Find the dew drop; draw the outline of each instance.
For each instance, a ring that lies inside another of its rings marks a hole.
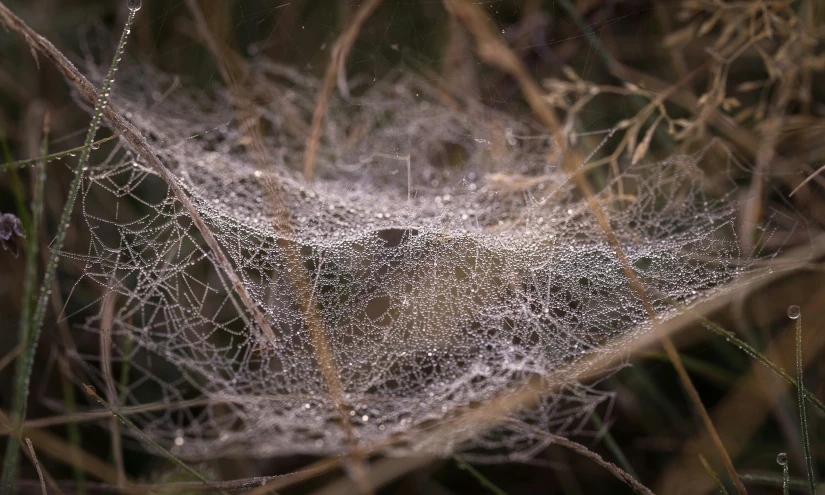
[[[141,9],[142,5],[142,0],[127,0],[127,7],[133,12],[135,12]]]
[[[778,454],[776,458],[776,461],[779,465],[783,466],[787,464],[787,454],[783,452]]]
[[[788,307],[787,313],[788,317],[792,319],[798,319],[801,313],[799,306],[795,305],[792,305]]]

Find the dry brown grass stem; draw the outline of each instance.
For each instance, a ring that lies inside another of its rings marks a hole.
[[[157,157],[157,153],[139,132],[125,118],[113,104],[109,103],[103,108],[102,113],[105,117],[135,152],[165,181],[175,197],[187,211],[193,223],[203,237],[217,264],[226,274],[235,292],[243,304],[252,315],[256,324],[273,345],[277,345],[274,332],[261,311],[252,299],[214,235],[209,229],[202,217],[181,187],[175,177]],[[99,100],[99,92],[53,44],[33,30],[0,1],[0,20],[6,27],[22,36],[31,49],[45,56],[61,73],[64,77],[83,97],[92,102]]]
[[[386,458],[376,461],[371,467],[368,478],[371,487],[376,490],[385,486],[395,480],[411,472],[422,468],[432,463],[435,459],[427,457],[408,457],[404,458]],[[348,477],[342,477],[331,482],[319,490],[312,492],[312,495],[358,495],[358,489]]]
[[[339,73],[343,68],[350,50],[367,18],[373,13],[383,0],[366,0],[358,9],[344,31],[332,46],[330,62],[326,69],[322,85],[318,95],[314,110],[310,133],[306,142],[303,167],[305,179],[309,182],[313,181],[316,155],[321,134],[321,130],[329,99]]]
[[[323,459],[314,463],[307,468],[291,473],[243,494],[246,495],[263,495],[271,493],[272,490],[281,490],[293,485],[328,472],[342,465],[342,458],[331,458],[327,459]]]
[[[617,478],[627,484],[635,491],[640,494],[653,495],[652,491],[632,476],[613,463],[605,460],[602,457],[585,446],[561,436],[538,430],[537,428],[514,419],[508,419],[509,423],[515,424],[517,428],[527,431],[533,434],[545,437],[553,444],[562,446],[582,456],[590,459],[601,467],[611,473]]]
[[[42,495],[47,495],[46,485],[41,468],[39,463],[32,443],[30,439],[26,436],[25,440],[31,459],[37,471],[41,486],[41,491]]]
[[[229,491],[239,494],[242,489],[256,488],[247,493],[264,495],[269,494],[274,490],[284,489],[335,469],[341,465],[341,461],[337,459],[328,459],[316,462],[303,469],[283,475],[266,476],[210,482],[177,482],[155,483],[132,483],[122,486],[117,486],[113,484],[87,483],[86,488],[88,493],[136,495],[165,494],[163,495],[202,493],[211,493],[223,491]],[[60,484],[54,483],[53,487],[58,488],[61,484],[72,492],[76,489],[76,484],[69,482],[60,482]],[[47,483],[51,485],[48,474],[44,471]],[[21,480],[21,485],[27,482]]]
[[[654,325],[659,326],[661,322],[650,301],[645,287],[638,278],[611,227],[607,216],[598,201],[586,177],[580,170],[581,160],[577,153],[567,153],[566,138],[563,134],[557,117],[546,101],[538,86],[533,80],[523,63],[499,37],[485,12],[477,5],[468,0],[445,0],[448,9],[461,20],[476,39],[478,55],[484,61],[508,73],[516,79],[531,109],[542,123],[546,125],[559,145],[565,171],[573,176],[590,209],[616,255],[631,287],[636,293]],[[661,342],[678,375],[712,439],[724,464],[740,495],[747,493],[744,486],[738,477],[732,462],[681,360],[675,346],[668,336],[662,336]]]
[[[797,186],[793,189],[789,195],[789,197],[793,196],[800,189],[812,180],[824,172],[825,172],[825,165],[822,166],[812,173]]]
[[[107,418],[111,416],[111,412],[105,409],[78,413],[73,415],[50,416],[26,421],[23,426],[25,428],[43,428],[62,425],[72,422],[87,422]],[[205,406],[215,402],[214,399],[193,399],[193,400],[173,402],[168,403],[164,402],[151,403],[134,406],[121,407],[118,411],[125,416],[142,413],[166,410],[180,409]],[[4,425],[0,424],[0,435],[7,435],[9,432]]]
[[[101,459],[89,453],[77,448],[60,437],[44,430],[24,427],[21,434],[31,439],[41,452],[70,466],[79,468],[88,474],[113,485],[117,483],[119,478],[117,470]],[[8,416],[5,412],[0,411],[0,426],[7,430],[11,426]],[[131,482],[127,476],[127,483]]]
[[[638,296],[646,312],[655,326],[659,326],[661,322],[650,301],[646,288],[632,268],[630,263],[609,223],[608,218],[598,201],[586,177],[577,168],[567,171],[574,175],[576,182],[595,218],[620,262],[625,276],[628,280],[631,287]],[[692,402],[712,440],[724,464],[740,495],[745,495],[747,491],[736,473],[733,463],[723,444],[715,427],[691,379],[684,366],[677,350],[671,339],[667,336],[662,336],[661,343],[676,371]]]
[[[102,371],[108,402],[117,408],[120,401],[112,372],[111,350],[113,345],[112,338],[112,328],[116,305],[116,292],[110,292],[104,296],[103,307],[101,311],[100,340],[100,366]],[[119,422],[115,416],[111,414],[109,421],[110,439],[113,459],[118,475],[118,486],[123,486],[125,482],[125,470],[122,451],[120,428]]]
[[[565,156],[567,141],[563,134],[560,122],[554,111],[544,98],[544,94],[539,86],[532,78],[527,68],[523,62],[501,39],[496,33],[496,29],[485,12],[475,3],[469,0],[444,0],[445,8],[460,21],[475,39],[478,57],[486,63],[503,71],[515,79],[530,107],[539,119],[550,131],[560,149],[561,156]]]
[[[303,264],[303,258],[299,245],[290,239],[293,232],[291,213],[284,202],[277,179],[270,169],[273,165],[268,149],[263,140],[260,121],[256,113],[253,99],[249,96],[254,88],[245,87],[244,80],[250,72],[243,59],[230,50],[221,48],[195,0],[186,0],[187,5],[195,20],[198,31],[217,61],[223,79],[233,95],[237,112],[242,122],[247,148],[255,163],[271,210],[275,219],[273,227],[284,236],[278,240],[287,269],[286,274],[295,293],[297,303],[305,320],[324,382],[337,411],[342,428],[354,453],[358,452],[355,447],[357,440],[349,415],[350,408],[347,403],[325,322],[318,309],[315,297],[315,286]],[[352,473],[364,493],[371,493],[366,478],[367,469],[365,460],[354,454],[352,460]],[[323,263],[323,258],[317,267],[320,275]],[[344,44],[344,55],[351,42]],[[356,30],[350,36],[353,41],[357,34]],[[363,23],[370,11],[358,22]],[[366,3],[355,17],[358,18]],[[352,31],[350,26],[345,33]]]

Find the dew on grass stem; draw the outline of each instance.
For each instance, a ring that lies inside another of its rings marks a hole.
[[[795,305],[792,305],[788,307],[787,313],[788,317],[792,319],[798,319],[801,313],[799,306]]]

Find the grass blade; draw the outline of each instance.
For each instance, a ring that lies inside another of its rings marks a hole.
[[[809,436],[807,424],[803,378],[802,345],[802,320],[800,311],[798,306],[791,306],[788,310],[788,316],[796,321],[796,356],[797,378],[797,390],[802,437],[803,437],[803,446],[806,462],[806,466],[808,478],[809,488],[812,495],[816,494],[813,468],[809,442]]]
[[[41,162],[45,163],[53,160],[75,155],[83,150],[84,146],[78,147],[63,151],[49,154],[41,153],[41,156],[35,158],[13,161],[7,156],[7,162],[0,165],[0,172],[10,171],[15,169],[22,168]],[[117,138],[121,134],[117,133],[113,135],[93,142],[91,147],[95,148],[102,144]]]
[[[117,419],[134,432],[144,441],[154,448],[165,458],[177,466],[203,483],[209,484],[210,480],[194,469],[190,467],[144,433],[133,423],[127,418],[114,409],[111,405],[96,393],[95,389],[87,385],[84,385],[86,392],[112,413]],[[224,495],[229,495],[224,491],[219,492]]]
[[[777,457],[777,463],[781,465],[783,469],[782,483],[783,489],[783,495],[789,495],[789,466],[787,458],[787,454],[783,453],[779,453]]]
[[[698,457],[709,477],[711,477],[722,495],[728,495],[728,492],[722,483],[716,472],[712,468],[705,458],[705,457],[700,454]]]
[[[495,495],[507,495],[505,492],[493,483],[481,473],[472,466],[457,455],[453,455],[452,457],[461,468],[466,470],[469,473],[483,486],[491,493]]]
[[[603,436],[606,445],[616,459],[620,467],[626,471],[630,475],[638,480],[639,477],[623,452],[621,448],[610,433],[599,414],[594,410],[591,414],[591,419],[599,431],[599,434]]]
[[[17,362],[12,411],[12,421],[16,431],[9,437],[0,482],[0,489],[12,491],[17,482],[19,466],[19,447],[22,425],[25,420],[30,381],[35,353],[52,285],[60,255],[66,236],[74,205],[79,189],[83,170],[88,160],[96,133],[101,121],[103,108],[106,104],[118,62],[124,50],[129,31],[136,15],[136,10],[130,9],[126,23],[110,66],[88,130],[86,138],[65,205],[62,212],[53,246],[31,323],[24,326],[21,318],[21,341],[25,342],[22,356]],[[30,234],[31,242],[36,242],[38,237]]]
[[[30,453],[32,460],[37,472],[40,481],[41,487],[41,491],[43,495],[47,495],[46,485],[40,465],[37,459],[36,453],[33,446],[31,441],[29,438],[25,438],[26,443]]]

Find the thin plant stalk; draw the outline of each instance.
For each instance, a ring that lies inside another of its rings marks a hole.
[[[635,471],[619,445],[615,440],[609,430],[605,425],[600,415],[594,410],[591,414],[591,419],[596,427],[599,429],[599,434],[603,436],[606,445],[616,459],[620,467],[626,471],[630,475],[638,480],[639,476]]]
[[[45,161],[46,162],[70,156],[75,156],[78,152],[82,152],[84,145],[67,150],[48,154],[41,153],[41,156],[29,159],[14,161],[7,157],[7,162],[0,165],[0,172],[8,171],[33,165],[41,161]],[[121,134],[117,133],[93,142],[91,147],[96,148],[102,144],[115,139]]]
[[[41,487],[41,491],[43,495],[47,495],[46,483],[39,463],[33,446],[31,441],[29,438],[25,438],[26,443],[32,459],[32,461],[35,467],[40,481]]]
[[[811,455],[809,441],[809,437],[805,406],[805,400],[803,380],[802,341],[802,316],[800,314],[796,316],[796,356],[797,378],[797,391],[801,428],[809,487],[811,495],[816,495],[816,489]]]
[[[45,166],[45,161],[40,161],[35,171],[34,197],[32,202],[33,208],[27,242],[22,313],[20,321],[20,342],[26,342],[26,337],[29,331],[32,317],[36,302],[35,297],[39,249],[40,224],[43,215],[44,197],[44,186],[46,177]],[[41,155],[45,155],[48,150],[49,116],[45,114],[43,126],[43,135],[41,147]]]
[[[102,111],[106,104],[118,62],[123,53],[130,29],[136,14],[136,9],[130,9],[129,14],[98,100],[95,106],[95,110],[70,188],[68,197],[59,221],[57,234],[53,244],[31,324],[26,326],[22,341],[25,342],[24,351],[17,363],[15,386],[13,395],[12,416],[13,424],[17,432],[9,437],[0,485],[5,490],[11,490],[17,482],[19,466],[19,452],[20,430],[25,419],[31,373],[36,349],[49,298],[49,294],[68,229],[74,204],[79,190],[82,175],[90,154],[94,138],[102,118]],[[36,240],[37,236],[30,236]]]
[[[131,337],[127,335],[124,342],[123,356],[124,356],[121,366],[119,382],[118,386],[121,399],[122,401],[128,386],[130,369],[130,365],[132,342]]]
[[[25,190],[22,184],[19,176],[15,170],[11,170],[9,176],[9,180],[16,206],[17,212],[22,224],[24,231],[29,231],[31,219],[25,204]],[[12,157],[6,138],[5,132],[2,126],[0,126],[0,145],[6,160],[10,160]]]
[[[147,435],[136,425],[120,413],[101,397],[96,393],[95,389],[87,385],[83,385],[87,393],[94,398],[102,405],[115,417],[144,441],[154,448],[165,458],[198,480],[209,485],[210,481],[198,471],[190,467],[165,448],[153,440]],[[223,495],[229,495],[224,491],[219,491]]]
[[[774,475],[751,473],[739,474],[742,480],[747,482],[771,484],[785,487],[782,494],[788,495],[791,487],[804,488],[809,486],[807,480],[796,478],[791,478],[790,475],[781,477]]]
[[[495,495],[507,495],[505,492],[472,466],[457,455],[452,455],[453,458],[459,466],[470,474],[483,486],[491,493]]]
[[[705,458],[705,457],[700,454],[698,457],[708,475],[714,482],[719,490],[721,495],[728,495],[727,489],[725,488],[716,472],[713,469]]]

